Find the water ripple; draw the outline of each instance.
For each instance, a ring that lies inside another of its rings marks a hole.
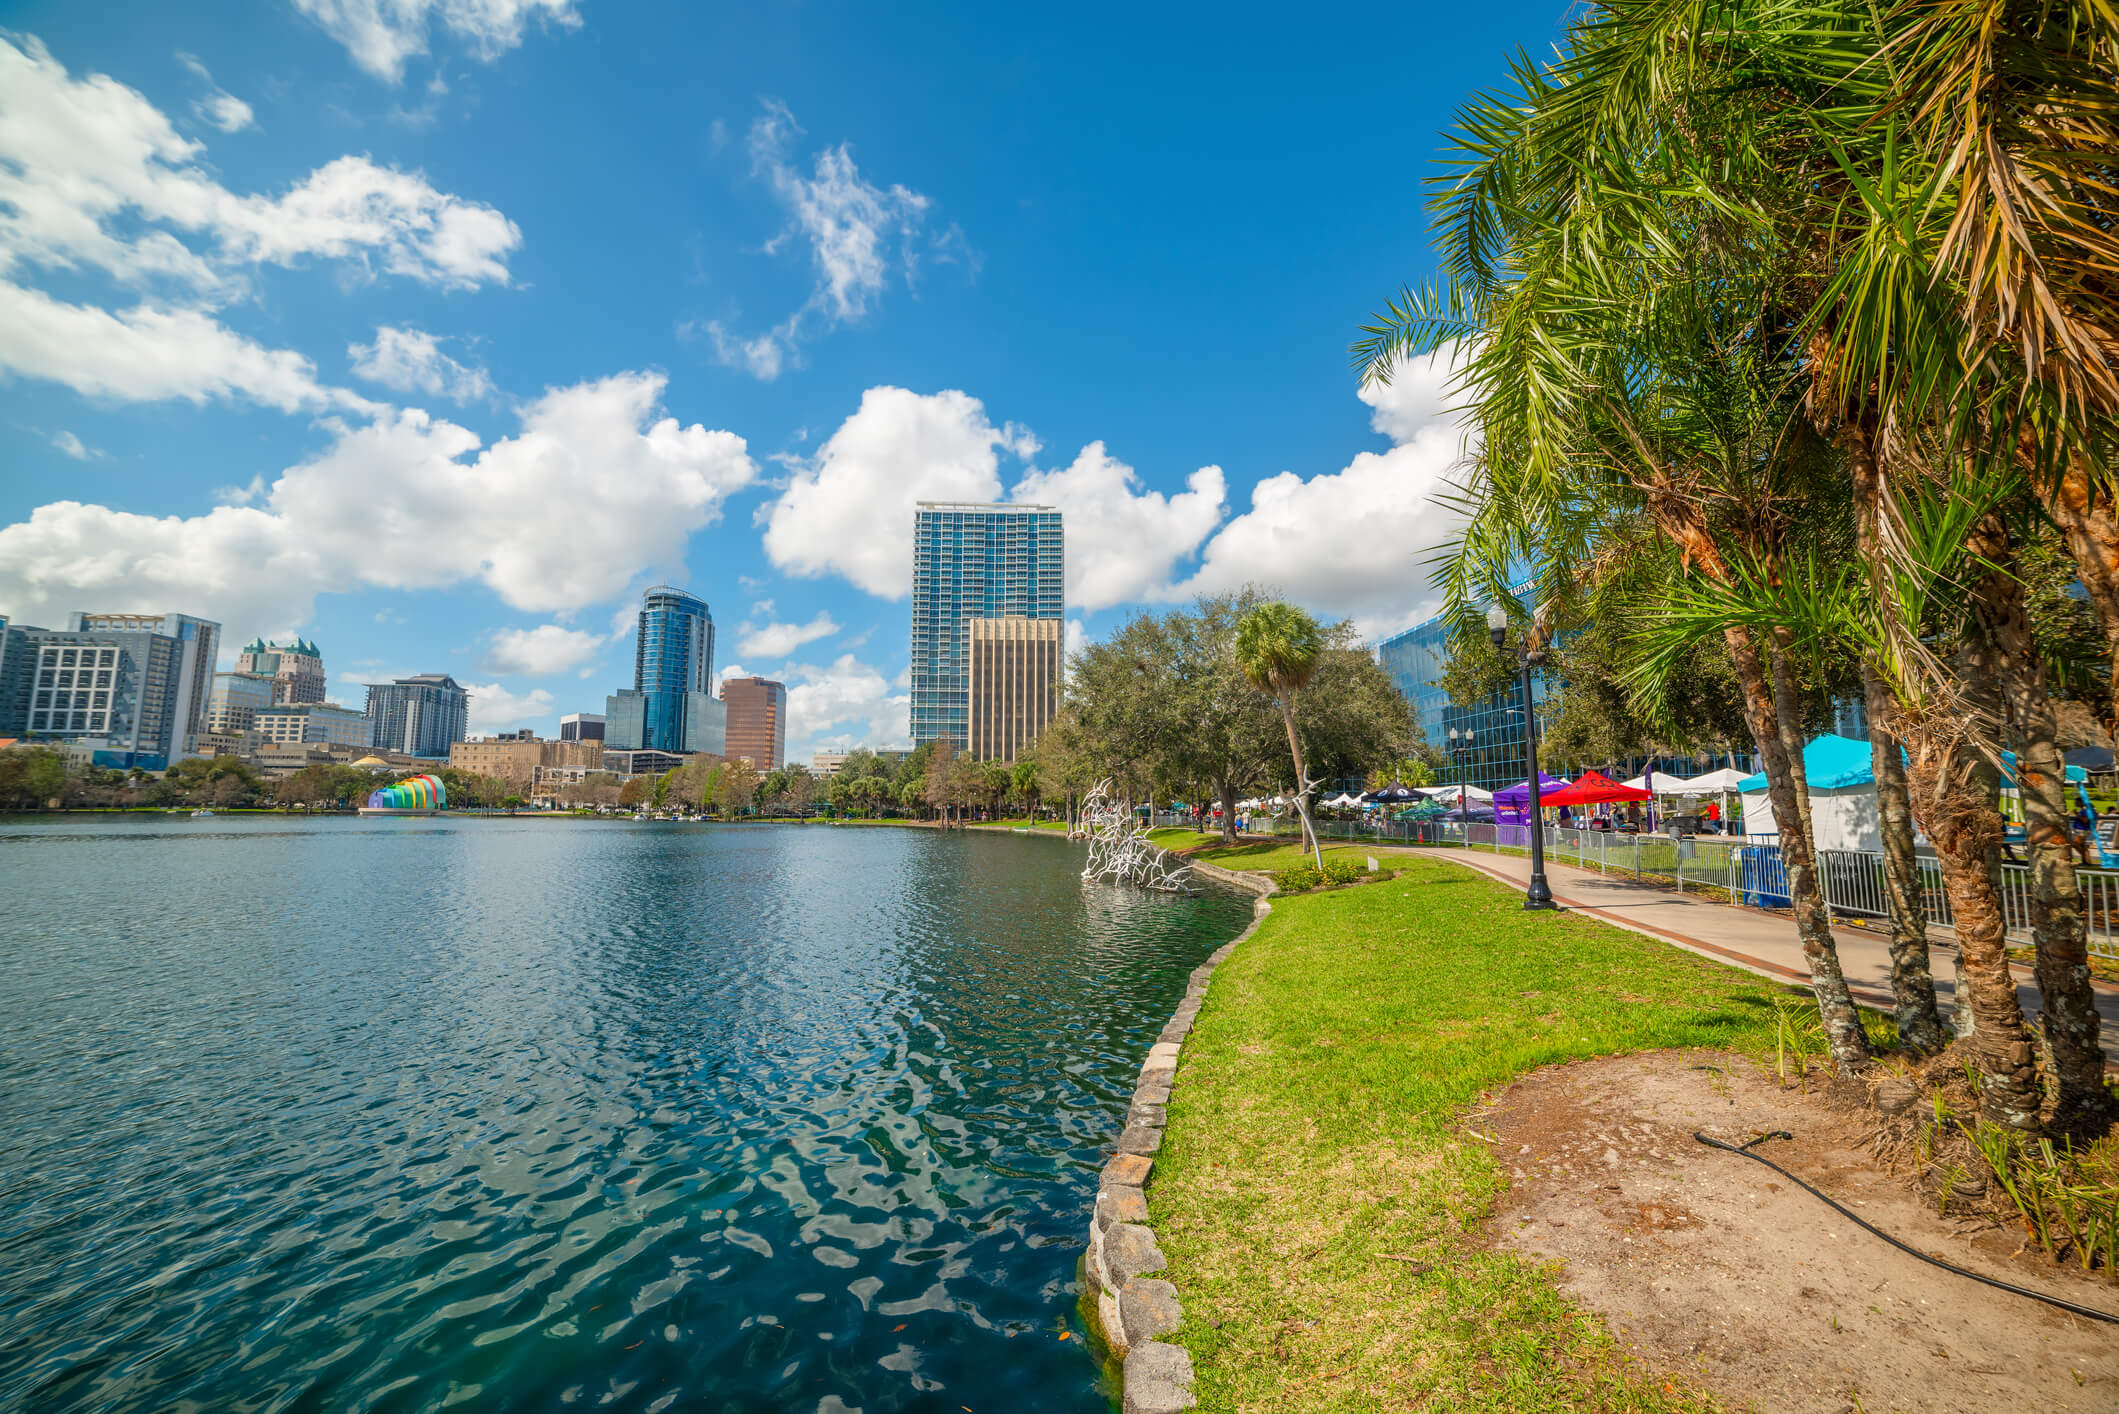
[[[1081,885],[1077,852],[1048,841],[879,829],[730,829],[527,821],[0,820],[10,893],[0,939],[0,1409],[568,1409],[1101,1411],[1094,1370],[1069,1326],[1084,1211],[1143,1053],[1203,955],[1242,925],[1247,903],[1226,894],[1179,901]]]

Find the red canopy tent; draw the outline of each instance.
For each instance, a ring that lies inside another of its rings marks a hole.
[[[1622,784],[1594,771],[1586,771],[1569,786],[1541,797],[1540,806],[1580,806],[1616,802],[1648,802],[1655,799],[1651,791]]]

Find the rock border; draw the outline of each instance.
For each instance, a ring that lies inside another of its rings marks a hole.
[[[1192,972],[1186,994],[1147,1055],[1113,1156],[1103,1168],[1089,1228],[1084,1268],[1101,1337],[1122,1363],[1122,1414],[1174,1414],[1197,1407],[1190,1356],[1182,1347],[1159,1339],[1178,1330],[1184,1317],[1174,1284],[1153,1274],[1167,1271],[1167,1263],[1149,1223],[1147,1191],[1164,1133],[1168,1101],[1176,1083],[1182,1044],[1195,1022],[1214,969],[1255,932],[1272,908],[1267,897],[1276,890],[1271,880],[1198,861],[1186,861],[1205,878],[1256,894],[1253,921],[1241,934],[1220,947]]]

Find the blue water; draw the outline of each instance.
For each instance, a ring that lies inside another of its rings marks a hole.
[[[1088,1411],[1107,1407],[1075,1316],[1077,1259],[1097,1171],[1118,1128],[1139,1062],[1198,962],[1248,918],[1248,901],[1226,893],[1181,900],[1080,883],[1078,848],[1047,840],[882,828],[722,827],[532,820],[295,820],[0,817],[0,1408],[41,1410],[490,1409]]]

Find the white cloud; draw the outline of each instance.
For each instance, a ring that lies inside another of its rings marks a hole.
[[[56,448],[66,455],[77,460],[87,460],[101,457],[103,453],[84,444],[78,436],[69,430],[62,430],[52,435],[49,439]]]
[[[909,745],[909,694],[894,692],[878,670],[845,653],[827,667],[790,663],[778,675],[788,684],[789,760],[807,760],[815,749],[858,744],[882,749]]]
[[[731,663],[720,669],[717,676],[719,681],[726,682],[732,679],[751,676],[740,664]]]
[[[205,65],[193,55],[180,52],[175,57],[208,87],[207,96],[194,101],[193,111],[200,119],[224,133],[235,133],[253,125],[254,115],[250,105],[217,86]]]
[[[599,653],[606,641],[598,635],[552,623],[529,629],[503,629],[495,631],[480,665],[485,671],[501,675],[544,676],[560,673],[582,666]]]
[[[1361,452],[1342,470],[1305,479],[1288,471],[1261,481],[1253,488],[1250,509],[1229,522],[1208,542],[1198,573],[1175,591],[1182,595],[1231,591],[1250,583],[1269,587],[1322,615],[1352,617],[1366,635],[1393,631],[1432,613],[1440,598],[1431,586],[1431,556],[1459,530],[1458,516],[1433,498],[1457,476],[1466,450],[1463,428],[1447,410],[1448,355],[1435,355],[1401,366],[1391,388],[1362,392],[1373,410],[1372,425],[1396,444],[1383,453]]]
[[[1201,468],[1189,477],[1187,490],[1172,496],[1142,490],[1134,468],[1111,457],[1100,440],[1084,448],[1069,467],[1045,471],[1031,469],[1009,493],[1013,501],[1055,505],[1062,511],[1066,551],[1066,593],[1068,603],[1089,611],[1155,596],[1167,585],[1178,561],[1192,554],[1222,518],[1226,490],[1224,476],[1218,465]]]
[[[552,715],[555,699],[550,692],[541,688],[518,694],[497,683],[484,684],[462,683],[468,695],[468,728],[472,734],[487,734],[511,730]]]
[[[381,408],[350,392],[319,385],[311,362],[293,351],[269,349],[233,331],[199,310],[140,305],[116,314],[95,307],[60,302],[42,292],[0,281],[0,374],[60,382],[85,396],[126,401],[188,400],[195,403],[237,396],[287,412],[333,408],[374,412]]]
[[[416,329],[378,326],[373,344],[349,344],[348,353],[357,375],[402,392],[445,396],[461,404],[491,395],[495,389],[485,368],[464,365],[442,351],[438,337]]]
[[[70,501],[39,506],[26,521],[0,528],[0,609],[31,621],[86,605],[112,610],[180,606],[232,626],[263,623],[287,627],[307,621],[315,594],[358,584],[389,589],[433,588],[477,580],[514,608],[532,612],[568,611],[608,601],[649,569],[679,564],[689,535],[718,517],[722,501],[757,475],[740,436],[654,416],[665,381],[658,375],[629,373],[548,392],[522,410],[520,434],[482,447],[477,433],[411,409],[357,428],[331,422],[336,439],[321,455],[283,472],[252,505],[222,505],[201,516],[156,518]]]
[[[500,211],[434,189],[422,175],[380,166],[365,156],[344,156],[324,165],[280,196],[240,195],[219,184],[201,163],[204,145],[184,137],[144,96],[103,74],[76,79],[33,37],[20,46],[0,37],[0,273],[13,277],[25,266],[70,270],[93,266],[127,282],[175,281],[202,296],[225,298],[239,289],[241,266],[292,263],[309,256],[346,260],[371,276],[377,269],[450,289],[507,282],[507,258],[520,242],[520,231]],[[205,239],[204,252],[185,243],[175,232]]]
[[[1083,650],[1088,644],[1088,637],[1085,626],[1081,620],[1071,618],[1064,621],[1063,636],[1063,655],[1069,658]]]
[[[464,41],[478,59],[488,63],[521,44],[526,23],[531,19],[572,28],[581,23],[575,0],[292,0],[295,8],[318,24],[333,39],[345,47],[356,64],[374,76],[394,84],[402,80],[407,59],[427,53],[429,30],[437,24]]]
[[[763,622],[746,621],[741,627],[737,651],[758,657],[784,657],[803,645],[840,632],[840,625],[822,610],[806,624],[779,623],[773,620],[771,600],[753,606],[753,614],[763,618]]]
[[[864,179],[845,142],[817,153],[807,174],[793,159],[795,140],[803,131],[785,104],[767,99],[765,113],[752,124],[748,144],[754,175],[764,181],[787,215],[787,225],[763,247],[768,255],[793,242],[806,246],[816,278],[811,295],[803,305],[767,333],[744,336],[713,320],[701,326],[711,340],[718,360],[768,382],[797,361],[799,347],[819,320],[827,327],[862,319],[899,271],[908,284],[915,278],[918,258],[916,242],[932,199],[897,183],[884,188]],[[961,230],[952,226],[947,234],[953,259],[966,250]]]
[[[996,450],[1007,440],[1006,430],[991,425],[980,402],[959,390],[923,395],[887,385],[866,390],[858,408],[807,463],[799,464],[782,495],[759,511],[765,519],[764,549],[777,568],[805,578],[837,573],[870,594],[896,601],[909,594],[914,505],[916,501],[997,501],[1002,491]]]

